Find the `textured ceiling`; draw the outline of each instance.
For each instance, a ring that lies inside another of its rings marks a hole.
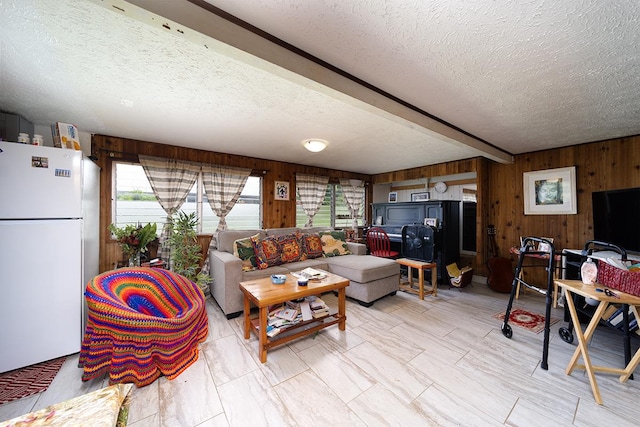
[[[551,1],[547,0],[401,0],[321,0],[315,1],[205,0],[213,5],[466,131],[514,154],[640,133],[640,1],[610,2],[598,0]]]
[[[216,21],[217,17],[185,0],[162,1],[132,0],[165,18],[119,0],[4,0],[0,2],[0,110],[19,113],[40,126],[59,121],[75,123],[81,130],[229,153],[366,173],[376,173],[484,155],[494,160],[509,161],[509,154],[531,151],[640,133],[639,6],[635,1],[605,7],[598,1],[572,1],[570,7],[547,1],[321,1],[208,1],[213,5],[301,49],[404,101],[396,102],[254,36],[244,30]],[[312,155],[302,148],[301,140],[313,137],[329,140],[328,149]],[[463,130],[450,129],[431,117],[415,112],[420,109]],[[179,12],[161,10],[164,4],[179,8]]]

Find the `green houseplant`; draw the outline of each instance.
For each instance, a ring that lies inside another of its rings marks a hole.
[[[140,254],[147,251],[147,247],[156,237],[157,227],[155,223],[147,223],[145,226],[129,224],[119,228],[114,224],[110,224],[109,229],[112,234],[120,245],[124,257],[129,260],[129,266],[139,266]]]
[[[170,227],[169,245],[171,249],[171,270],[176,273],[181,274],[198,285],[203,292],[205,292],[210,280],[209,276],[199,271],[199,266],[202,256],[196,233],[197,218],[195,212],[187,214],[181,210],[172,216],[169,223]]]

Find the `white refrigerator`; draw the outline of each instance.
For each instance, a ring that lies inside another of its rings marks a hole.
[[[83,293],[87,282],[98,273],[99,169],[91,160],[84,158],[80,151],[7,142],[0,141],[0,373],[59,357],[79,352],[85,323],[86,311]]]

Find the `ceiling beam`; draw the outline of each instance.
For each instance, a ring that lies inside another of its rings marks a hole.
[[[139,12],[125,10],[128,4],[118,0],[99,2],[106,7],[113,7],[130,16],[154,25],[161,25],[166,31],[173,31],[176,35],[189,37],[194,41],[238,60],[342,101],[390,120],[412,127],[417,131],[448,144],[473,150],[478,155],[500,163],[513,163],[513,155],[448,124],[441,120],[382,93],[368,85],[309,58],[308,54],[297,53],[283,42],[278,43],[260,31],[250,31],[246,27],[229,19],[208,3],[200,0],[128,0],[129,3],[173,22],[155,22],[147,17],[141,17]],[[175,24],[186,27],[177,29]],[[199,33],[194,35],[189,29]]]

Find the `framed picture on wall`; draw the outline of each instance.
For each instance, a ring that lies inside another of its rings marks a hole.
[[[275,189],[274,196],[275,200],[289,201],[289,182],[287,181],[275,181]]]
[[[424,218],[424,225],[427,225],[436,228],[438,228],[438,218]]]
[[[570,167],[528,172],[523,174],[524,199],[524,211],[525,215],[548,215],[577,214],[576,177],[575,166]]]
[[[394,203],[397,202],[397,192],[389,192],[388,198],[388,202],[390,203]]]
[[[411,201],[414,202],[426,201],[430,200],[430,193],[428,192],[420,192],[418,193],[412,193],[411,196]]]

